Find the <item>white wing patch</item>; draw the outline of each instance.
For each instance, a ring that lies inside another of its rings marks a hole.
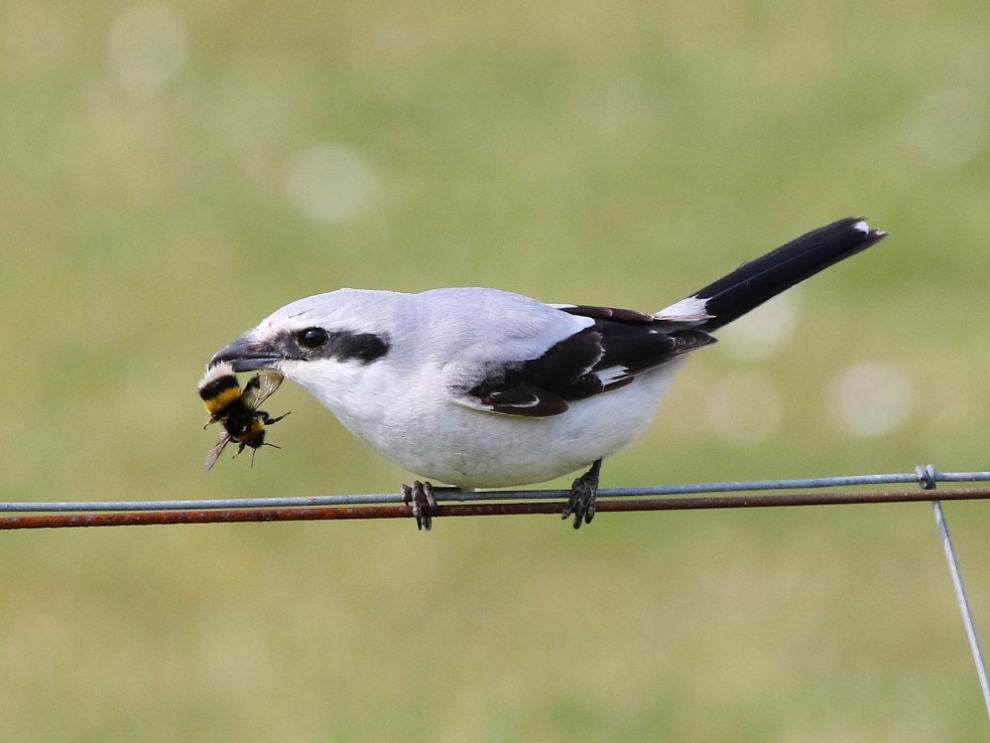
[[[709,315],[706,309],[709,299],[702,297],[688,297],[656,313],[653,317],[665,322],[685,323],[689,326],[698,324],[711,319],[715,315]]]
[[[603,385],[607,386],[628,376],[629,372],[629,368],[619,365],[602,369],[594,372]]]
[[[684,322],[701,322],[713,317],[706,312],[707,298],[692,296],[681,300],[670,306],[655,313],[654,317],[658,320]]]

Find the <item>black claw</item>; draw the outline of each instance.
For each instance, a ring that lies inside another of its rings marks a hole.
[[[418,529],[428,531],[432,530],[433,517],[436,513],[437,505],[433,487],[430,482],[415,481],[411,487],[405,484],[401,485],[401,492],[404,502],[412,507],[412,514],[416,521]]]
[[[600,471],[602,460],[600,459],[595,461],[589,471],[573,482],[570,497],[562,512],[562,518],[565,519],[574,514],[573,528],[579,529],[584,522],[590,524],[595,514]]]

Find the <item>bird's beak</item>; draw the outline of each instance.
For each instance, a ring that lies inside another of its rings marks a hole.
[[[209,365],[211,367],[220,362],[228,362],[232,365],[235,372],[245,372],[276,369],[281,357],[269,343],[252,338],[250,334],[246,334],[215,353],[211,359]]]

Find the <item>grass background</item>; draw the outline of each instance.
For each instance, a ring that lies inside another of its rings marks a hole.
[[[787,295],[795,332],[762,355],[746,352],[755,326],[698,355],[676,383],[649,435],[605,467],[605,485],[904,471],[931,461],[944,470],[988,470],[987,237],[990,233],[990,6],[974,0],[945,3],[760,2],[624,3],[149,3],[7,0],[0,9],[0,343],[4,372],[0,497],[9,500],[200,498],[393,491],[406,475],[369,453],[302,392],[286,384],[270,408],[294,413],[271,438],[284,447],[201,471],[212,437],[194,387],[211,353],[286,301],[343,285],[415,290],[444,285],[494,285],[546,299],[658,309],[749,258],[827,220],[863,212],[893,236],[879,248]],[[407,523],[282,524],[5,533],[0,544],[0,736],[6,741],[326,740],[539,741],[962,741],[985,735],[986,720],[928,505],[604,516],[579,534],[551,518],[443,520],[426,536]],[[911,386],[900,426],[866,439],[836,420],[835,380],[859,360],[883,362]],[[985,505],[946,507],[985,642],[990,630],[990,553]],[[314,218],[311,200],[349,200],[355,191],[366,196],[343,217]],[[330,143],[339,168],[306,171]],[[734,413],[723,421],[707,401],[714,388]]]

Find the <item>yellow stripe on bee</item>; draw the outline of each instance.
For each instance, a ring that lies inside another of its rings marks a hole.
[[[241,390],[236,386],[225,389],[215,396],[204,401],[208,411],[212,414],[222,410],[236,400],[241,396]]]
[[[263,433],[264,427],[257,419],[251,421],[250,428],[243,434],[233,436],[233,439],[241,443],[250,445],[255,440]]]

